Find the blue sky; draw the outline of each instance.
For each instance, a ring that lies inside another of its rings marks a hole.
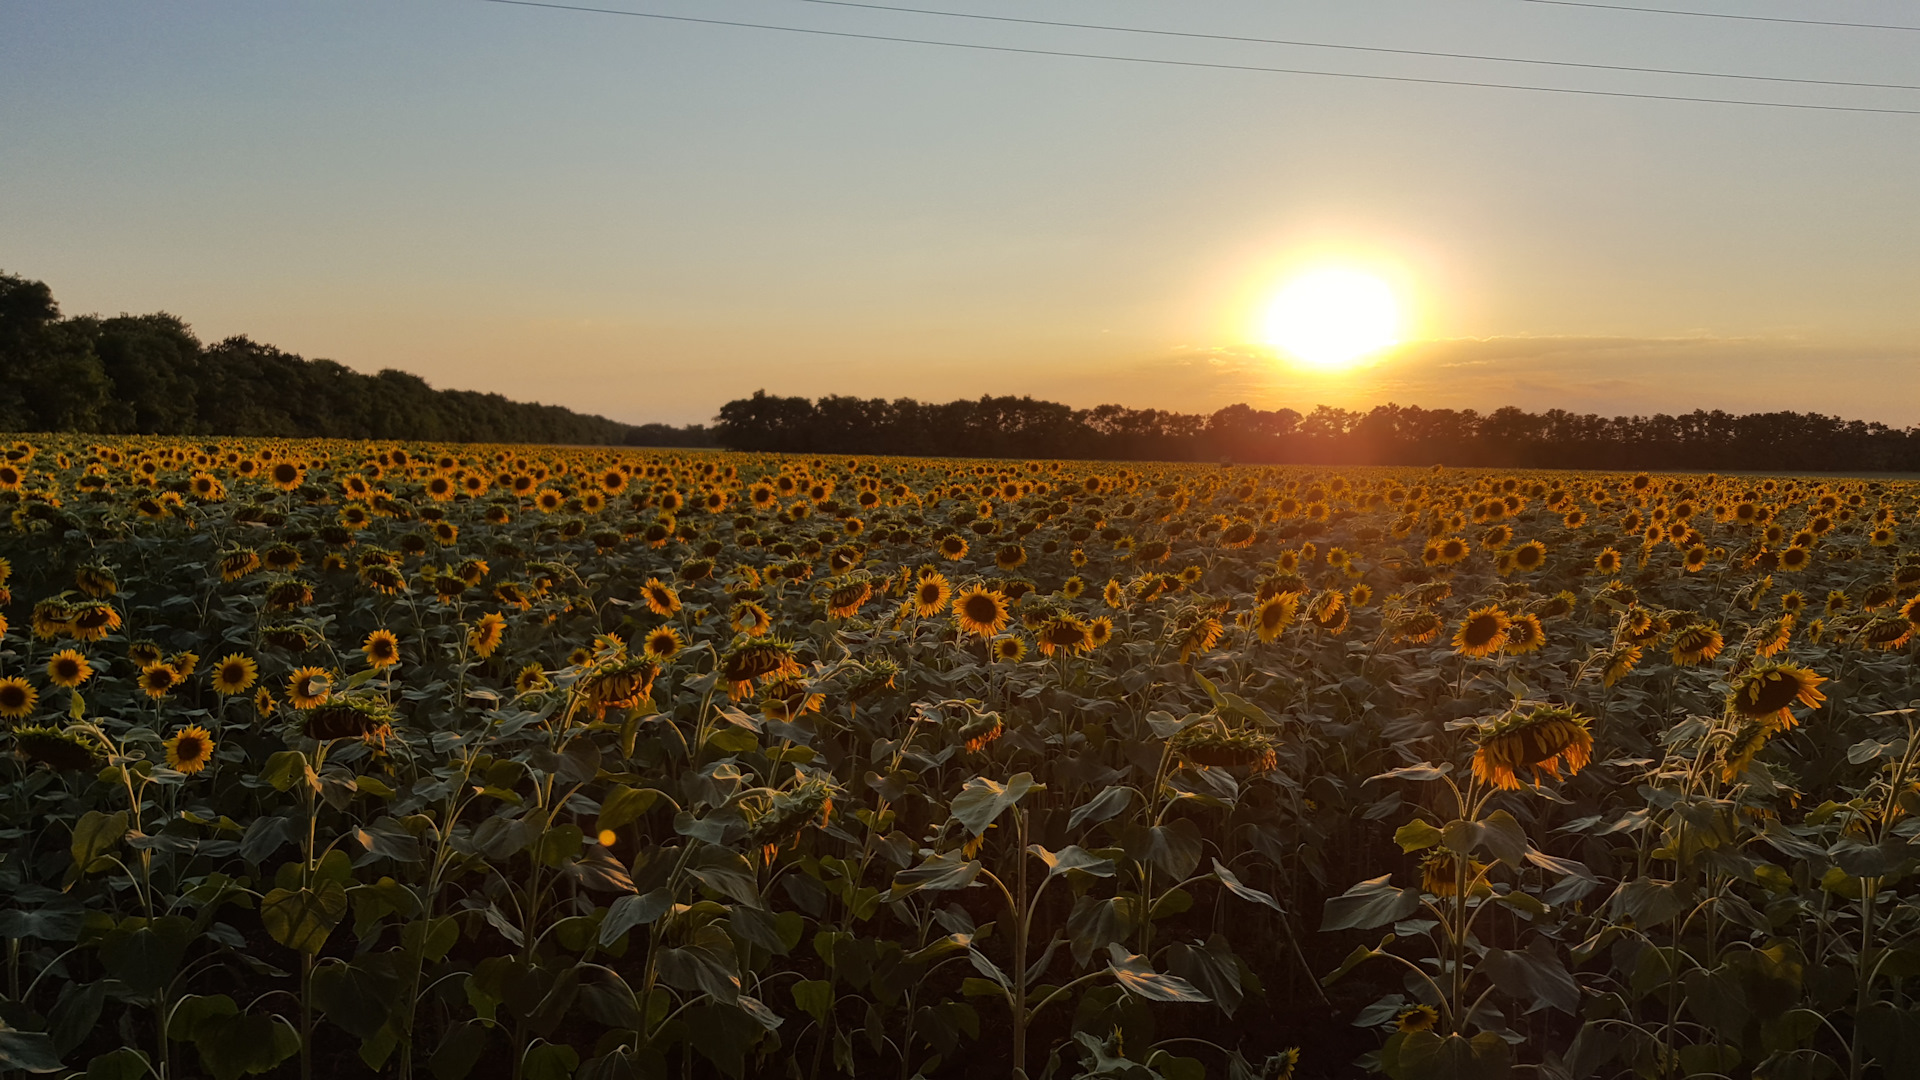
[[[68,312],[173,311],[209,340],[240,332],[300,353],[639,420],[704,420],[721,401],[756,390],[933,398],[1031,392],[1075,403],[1210,409],[1229,403],[1571,408],[1601,411],[1808,408],[1906,424],[1920,419],[1920,116],[1774,110],[1155,66],[942,49],[449,0],[112,3],[1,1],[0,16],[0,268],[48,281]],[[1920,34],[1673,17],[1496,0],[925,1],[950,10],[1396,47],[1920,85]],[[610,0],[595,6],[1034,48],[1591,88],[1920,109],[1920,93],[1559,70],[975,23],[779,0]],[[1291,268],[1330,258],[1378,267],[1404,288],[1415,340],[1364,372],[1309,376],[1245,348],[1259,303]],[[1909,0],[1696,0],[1710,10],[1920,25]]]

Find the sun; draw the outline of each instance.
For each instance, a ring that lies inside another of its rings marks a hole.
[[[1265,310],[1261,339],[1304,367],[1334,372],[1349,368],[1400,342],[1401,309],[1392,287],[1384,278],[1364,270],[1338,266],[1325,266],[1304,271],[1284,283]]]

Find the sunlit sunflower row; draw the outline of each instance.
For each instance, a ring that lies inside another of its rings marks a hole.
[[[695,1062],[729,1075],[934,1075],[1137,1068],[1142,1076],[1495,1076],[1521,1065],[1572,1075],[1785,1075],[1788,1067],[1895,1076],[1910,971],[1920,976],[1920,902],[1902,890],[1917,861],[1914,633],[1920,626],[1920,486],[1896,480],[806,457],[507,446],[45,437],[11,442],[0,458],[0,715],[11,727],[5,931],[17,944],[8,1068],[301,1075],[679,1076]]]

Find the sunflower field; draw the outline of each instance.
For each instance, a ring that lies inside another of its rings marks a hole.
[[[0,773],[0,933],[6,945],[0,1072],[119,1079],[192,1077],[1014,1077],[1259,1078],[1909,1077],[1920,1074],[1920,646],[1920,486],[1887,480],[821,457],[499,446],[45,436],[10,443],[0,463],[0,711],[10,748]]]

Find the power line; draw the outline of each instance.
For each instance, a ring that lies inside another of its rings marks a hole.
[[[1561,6],[1637,12],[1743,21],[1920,32],[1920,26],[1850,22],[1842,21],[1765,16],[1673,9],[1593,2],[1589,0],[1524,0],[1524,2]]]
[[[982,21],[1102,31],[1190,39],[1252,43],[1383,54],[1444,58],[1582,69],[1689,76],[1711,78],[1879,89],[1920,90],[1920,85],[1787,77],[1538,59],[1481,54],[1330,43],[1314,41],[1180,31],[981,14],[858,2],[854,0],[795,0],[816,5],[926,15]]]
[[[1158,58],[959,42],[935,39],[843,31],[595,7],[538,0],[478,0],[504,5],[620,16],[672,22],[755,29],[843,39],[890,42],[1023,55],[1078,58],[1175,67],[1288,74],[1369,81],[1501,89],[1565,95],[1716,104],[1815,111],[1920,116],[1920,109],[1837,105],[1557,87],[1483,81],[1333,71]]]

